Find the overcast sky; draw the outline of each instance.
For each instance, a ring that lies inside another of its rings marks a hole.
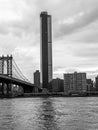
[[[54,77],[59,77],[63,78],[63,73],[70,72],[78,71],[81,72],[87,72],[88,79],[89,78],[94,78],[98,73],[98,0],[0,0],[0,55],[12,54],[17,64],[27,78],[32,81],[33,79],[33,73],[36,69],[40,69],[40,20],[39,16],[41,11],[46,11],[50,14],[52,15],[52,31],[53,39],[52,43],[53,49],[53,65]]]

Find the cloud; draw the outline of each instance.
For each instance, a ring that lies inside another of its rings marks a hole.
[[[94,8],[90,10],[83,12],[85,11],[80,12],[77,14],[76,14],[73,16],[59,21],[57,27],[58,27],[56,31],[56,35],[54,36],[59,37],[65,35],[70,34],[74,32],[78,29],[80,29],[84,27],[89,25],[90,24],[94,22],[98,19],[98,7],[96,8]]]
[[[22,36],[22,34],[26,34],[27,35],[28,33],[35,32],[36,34],[37,26],[34,25],[37,24],[35,12],[36,12],[36,6],[34,0],[32,6],[31,6],[25,2],[27,1],[25,0],[24,1],[22,0],[18,1],[14,0],[9,0],[11,1],[3,0],[5,1],[0,1],[0,8],[1,6],[0,11],[0,34],[5,35],[9,34],[10,33],[11,33],[17,36]]]
[[[85,44],[94,44],[98,44],[98,34],[97,36],[98,32],[98,21],[97,21],[93,23],[89,26],[85,28],[82,32],[83,33],[79,35],[78,33],[79,36],[77,38],[77,42],[81,42]],[[94,45],[94,46],[95,46],[96,45]]]
[[[95,45],[91,44],[87,45],[89,44],[83,45],[80,44],[80,47],[78,46],[73,49],[73,52],[74,56],[86,58],[89,59],[87,58],[91,59],[95,59],[98,58],[98,45],[94,46]]]
[[[96,32],[89,32],[86,36],[86,34],[77,40],[78,41],[79,41],[90,44],[98,44],[98,31],[94,31]]]

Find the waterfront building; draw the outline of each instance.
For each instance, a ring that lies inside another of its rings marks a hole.
[[[98,91],[98,76],[96,77],[95,78],[95,83],[96,91]]]
[[[72,89],[73,91],[73,75],[68,73],[66,74],[64,74],[64,92],[68,93],[70,89],[71,90]]]
[[[40,88],[40,74],[39,70],[36,70],[36,72],[34,72],[34,84],[36,87],[35,88],[35,92],[38,92],[38,88]]]
[[[64,74],[64,92],[69,93],[77,93],[86,92],[87,90],[86,77],[86,73],[80,73],[74,72],[76,73],[70,73]]]
[[[41,51],[40,49],[41,55],[40,53],[41,57],[41,61],[40,63],[41,67],[41,80],[42,86],[45,92],[46,91],[47,91],[48,86],[52,79],[52,32],[51,19],[51,15],[47,15],[49,14],[46,12],[41,12],[40,17],[40,22],[41,38],[41,45],[40,43],[41,47],[40,45]]]
[[[52,87],[51,91],[54,92],[64,92],[64,80],[57,78],[55,79],[53,79],[52,82]]]
[[[88,92],[95,91],[95,88],[93,86],[93,81],[90,79],[85,80],[87,81],[87,90]]]

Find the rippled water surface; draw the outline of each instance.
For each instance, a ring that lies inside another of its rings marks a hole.
[[[0,130],[98,130],[98,97],[75,97],[73,98],[32,98],[4,99],[0,99]]]

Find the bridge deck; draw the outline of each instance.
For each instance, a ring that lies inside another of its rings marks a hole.
[[[8,82],[18,85],[25,86],[34,87],[34,84],[28,82],[18,79],[15,78],[10,76],[4,75],[1,74],[0,77],[0,82],[10,83]]]

